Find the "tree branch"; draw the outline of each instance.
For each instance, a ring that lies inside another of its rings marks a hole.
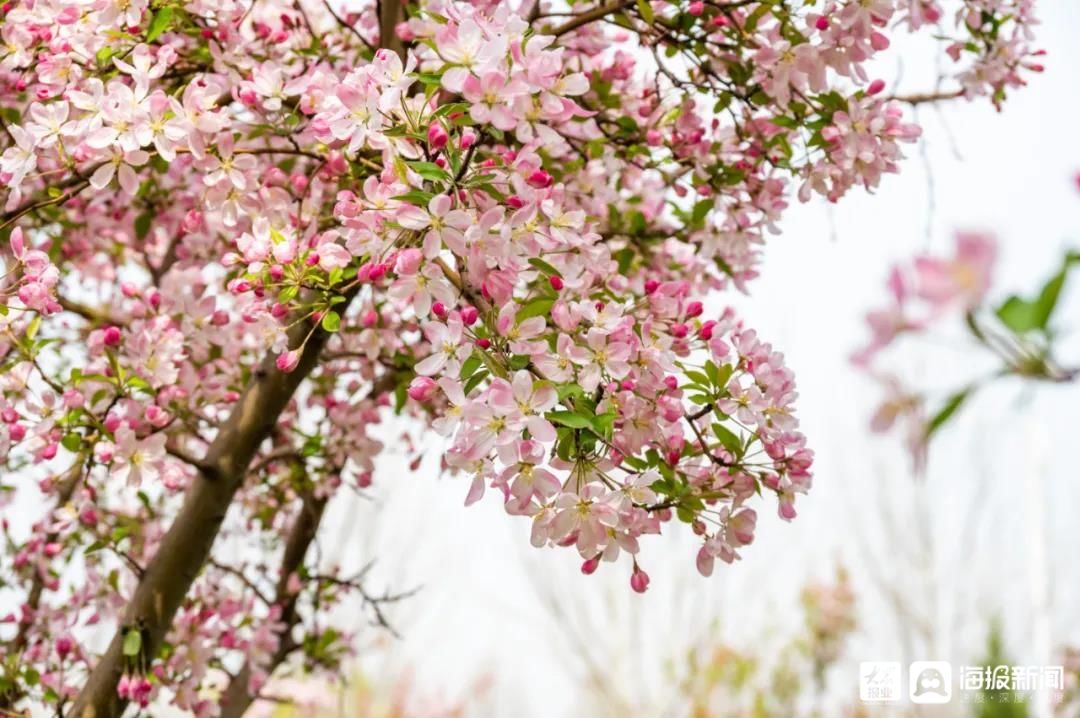
[[[316,537],[327,501],[308,492],[304,495],[300,511],[290,530],[280,564],[278,581],[272,603],[281,606],[281,613],[278,619],[283,628],[277,632],[278,646],[265,669],[269,675],[279,666],[296,647],[289,635],[300,618],[296,609],[298,594],[288,592],[289,577],[300,569],[309,547]],[[255,699],[249,692],[248,687],[253,669],[249,662],[245,662],[241,669],[230,681],[222,697],[220,718],[240,718]],[[393,387],[397,377],[392,373],[386,373],[371,388],[368,398],[376,397]]]
[[[126,628],[138,626],[143,636],[141,651],[148,663],[156,658],[179,606],[208,559],[222,523],[260,445],[269,436],[280,415],[305,377],[316,367],[329,334],[306,320],[294,324],[287,334],[289,347],[304,346],[299,362],[291,373],[281,372],[276,365],[276,355],[271,351],[264,357],[234,409],[207,450],[202,466],[185,496],[184,503],[139,582],[108,649],[94,667],[68,715],[78,718],[120,718],[127,704],[117,695],[117,686],[128,662],[122,651]],[[404,57],[404,45],[392,29],[404,18],[403,0],[381,0],[380,5],[380,44]],[[338,311],[344,313],[359,288],[353,288]]]
[[[259,446],[267,437],[298,386],[315,367],[328,334],[305,321],[296,323],[288,333],[290,346],[297,346],[311,332],[294,372],[286,373],[277,370],[274,353],[267,353],[236,406],[209,447],[201,468],[187,492],[184,503],[148,566],[124,614],[124,618],[107,650],[89,676],[70,713],[77,718],[119,718],[126,704],[118,696],[116,688],[128,662],[122,652],[126,628],[139,627],[143,634],[142,653],[150,663],[157,656],[179,606],[206,562],[225,516]]]
[[[294,649],[289,633],[298,620],[297,607],[298,593],[290,593],[288,589],[289,577],[299,569],[310,545],[314,540],[326,506],[326,499],[314,497],[309,491],[304,497],[299,513],[289,533],[282,558],[279,577],[275,592],[274,602],[282,608],[278,621],[284,626],[278,634],[278,646],[271,658],[266,672],[271,673],[288,655]],[[254,699],[248,688],[253,668],[250,662],[245,662],[241,669],[231,680],[222,697],[219,718],[241,718]]]
[[[914,105],[924,104],[947,100],[955,99],[964,96],[964,90],[953,90],[951,91],[942,91],[912,94],[908,95],[895,95],[888,98],[887,99]]]
[[[550,34],[558,37],[604,17],[619,11],[632,4],[635,0],[616,0],[601,5],[591,10],[578,14],[574,18],[544,34]]]

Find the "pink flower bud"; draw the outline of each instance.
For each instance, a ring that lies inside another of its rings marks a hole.
[[[279,370],[285,373],[290,373],[297,367],[300,357],[300,350],[291,350],[279,354],[276,360],[276,365]]]
[[[552,288],[556,291],[561,291],[564,287],[564,282],[561,277],[555,275],[549,276],[549,283]]]
[[[430,126],[427,133],[427,140],[430,147],[436,150],[443,149],[449,143],[449,135],[444,127],[439,122],[433,122]]]
[[[56,641],[56,650],[59,657],[63,659],[69,654],[70,654],[74,647],[74,643],[70,637],[66,636],[61,636]]]
[[[418,249],[414,247],[403,250],[398,255],[394,267],[394,271],[400,275],[412,275],[417,273],[424,254]]]
[[[818,30],[823,31],[827,30],[829,27],[829,22],[827,17],[823,16],[819,16],[815,22],[815,26]]]
[[[630,580],[631,588],[638,593],[643,593],[647,590],[650,580],[648,574],[636,566]]]
[[[467,149],[475,144],[478,138],[477,133],[471,128],[466,128],[461,132],[459,144],[460,148],[463,150]]]
[[[110,325],[103,330],[103,341],[106,346],[115,347],[121,343],[122,337],[121,331],[117,326]]]
[[[145,417],[150,424],[156,427],[161,428],[167,425],[171,420],[171,414],[155,404],[146,408],[145,413]]]
[[[712,338],[715,326],[718,323],[714,320],[709,320],[704,323],[699,331],[699,336],[703,339],[707,341]]]
[[[583,562],[581,566],[581,572],[585,575],[592,575],[597,569],[600,562],[600,558],[598,555]]]
[[[870,83],[867,89],[867,95],[875,95],[879,93],[883,90],[885,86],[885,82],[880,79],[876,79]]]
[[[646,295],[650,295],[654,293],[660,286],[660,282],[653,279],[645,281],[644,288]]]
[[[480,338],[475,341],[476,346],[480,348],[485,350],[491,347],[491,343],[490,339],[485,338]]]
[[[462,308],[461,315],[462,322],[467,326],[471,326],[478,320],[478,310],[474,307],[470,306],[463,309]]]
[[[703,312],[703,304],[699,301],[693,301],[687,305],[686,312],[686,316],[689,318],[694,318],[700,316]]]
[[[379,314],[374,310],[369,308],[362,316],[361,322],[365,328],[370,328],[375,326],[378,322]]]
[[[418,402],[426,402],[433,396],[438,387],[437,383],[429,377],[418,376],[413,379],[408,388],[407,393],[409,397]]]
[[[409,42],[415,39],[415,35],[410,28],[408,23],[403,21],[396,24],[394,30],[394,31],[398,38],[405,42]]]
[[[375,282],[382,278],[389,270],[389,265],[385,262],[374,265],[371,270],[369,275],[372,282]]]
[[[287,173],[283,170],[275,166],[267,169],[263,175],[263,181],[264,185],[277,187],[284,186],[288,179]]]
[[[441,302],[435,301],[432,306],[432,311],[435,315],[441,319],[445,319],[447,315],[447,310],[444,304]]]
[[[705,3],[699,0],[689,3],[687,10],[689,14],[695,17],[700,17],[704,13]]]
[[[552,176],[543,170],[537,169],[532,172],[528,177],[526,181],[531,186],[538,189],[544,189],[551,186],[553,182]]]

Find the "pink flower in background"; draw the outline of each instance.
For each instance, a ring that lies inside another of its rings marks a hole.
[[[907,277],[897,266],[890,271],[888,284],[891,302],[887,308],[868,312],[865,319],[871,330],[872,336],[870,343],[853,355],[852,360],[856,365],[867,366],[878,352],[890,344],[897,336],[906,331],[920,329],[921,323],[908,317],[907,301],[911,293]]]
[[[961,232],[956,235],[956,249],[952,259],[942,259],[926,256],[916,258],[914,265],[916,295],[927,301],[937,310],[941,310],[956,302],[965,310],[974,308],[980,303],[990,286],[992,272],[997,255],[996,241],[991,235],[971,232]]]

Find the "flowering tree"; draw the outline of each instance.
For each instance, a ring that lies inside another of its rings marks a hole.
[[[333,497],[369,486],[380,447],[372,428],[393,413],[409,416],[450,440],[443,467],[471,478],[470,504],[491,488],[510,513],[531,519],[533,544],[574,547],[588,572],[626,556],[633,590],[644,591],[650,579],[638,562],[640,538],[683,524],[702,538],[696,565],[705,576],[752,541],[759,494],[772,494],[784,519],[794,518],[794,496],[809,489],[811,456],[793,414],[795,382],[781,355],[727,310],[705,310],[706,294],[750,285],[766,234],[774,232],[791,195],[838,200],[856,185],[873,190],[919,133],[866,67],[897,31],[929,29],[956,63],[954,89],[907,100],[987,96],[997,105],[1035,64],[1030,0],[872,0],[571,3],[378,2],[344,10],[316,0],[17,0],[4,6],[0,58],[5,268],[0,292],[3,494],[11,506],[46,509],[36,521],[5,521],[5,580],[20,598],[6,625],[0,676],[0,707],[50,704],[58,714],[99,718],[160,698],[198,715],[241,715],[277,666],[296,653],[310,669],[335,669],[349,642],[323,619],[329,606],[358,593],[381,618],[380,601],[357,576],[325,575],[306,556]]]

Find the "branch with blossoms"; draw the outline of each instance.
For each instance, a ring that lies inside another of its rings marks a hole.
[[[468,504],[489,492],[533,525],[533,544],[575,548],[587,574],[622,557],[634,591],[647,590],[643,539],[684,526],[698,536],[697,568],[706,575],[750,544],[763,495],[791,520],[796,496],[810,489],[812,456],[795,418],[796,383],[781,354],[727,310],[705,310],[710,292],[748,287],[791,196],[838,201],[855,188],[876,189],[920,133],[865,67],[889,48],[888,33],[936,26],[965,96],[1001,99],[1035,70],[1030,1],[956,0],[948,17],[935,2],[602,2],[558,14],[546,5],[451,1],[365,3],[348,13],[326,0],[99,0],[95,3],[18,1],[4,6],[0,59],[4,272],[0,285],[0,427],[1,495],[41,493],[48,508],[25,534],[10,533],[3,579],[26,597],[4,628],[24,637],[0,660],[0,707],[50,705],[61,715],[108,717],[161,700],[198,716],[240,712],[290,650],[312,668],[331,671],[348,651],[348,637],[322,625],[329,604],[362,590],[318,580],[327,574],[305,557],[322,527],[304,521],[343,493],[368,490],[382,445],[373,428],[396,415],[448,439],[443,469],[469,478]],[[414,468],[429,444],[401,431]],[[75,466],[81,475],[69,496],[53,478]],[[250,560],[230,562],[226,545],[245,546]],[[95,625],[113,633],[107,647],[97,643]]]
[[[1037,292],[1028,297],[1012,295],[992,306],[987,300],[998,250],[994,238],[986,234],[958,233],[953,257],[922,255],[907,264],[894,267],[889,276],[890,306],[868,313],[867,322],[873,335],[869,344],[854,354],[853,362],[883,384],[889,394],[871,420],[871,429],[881,432],[899,424],[906,434],[906,443],[917,469],[924,467],[929,440],[956,415],[975,392],[994,381],[1008,377],[1044,382],[1069,383],[1080,377],[1080,368],[1065,368],[1055,359],[1054,340],[1059,335],[1052,321],[1070,270],[1080,262],[1080,252],[1065,252],[1060,265]],[[902,337],[924,335],[938,325],[949,321],[961,325],[975,346],[999,365],[990,375],[969,380],[962,386],[946,392],[931,411],[926,409],[932,398],[905,387],[897,376],[881,370],[879,354]]]

